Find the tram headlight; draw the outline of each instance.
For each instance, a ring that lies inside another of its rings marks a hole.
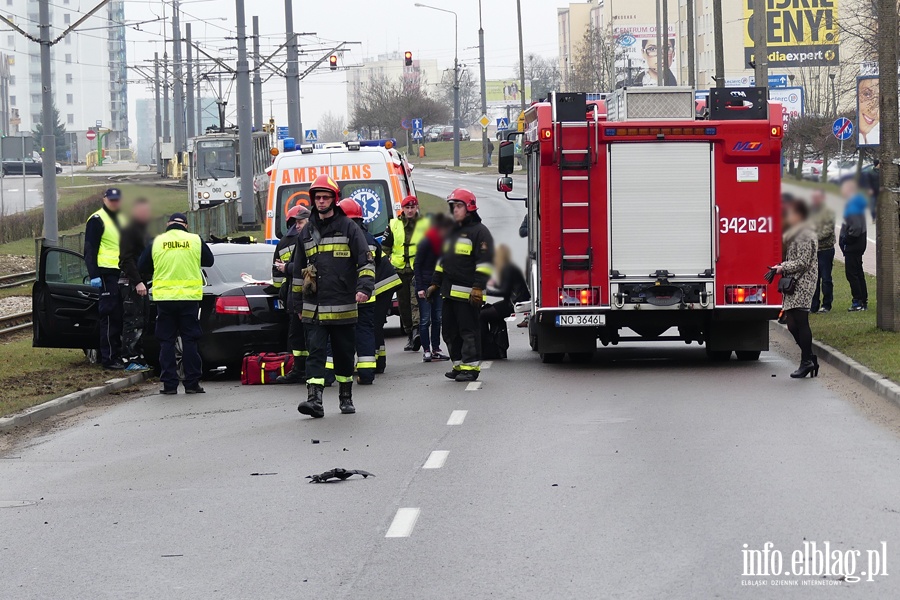
[[[203,198],[205,199],[209,199],[210,197],[210,196],[209,192],[204,192],[203,194]]]
[[[232,195],[231,191],[226,191],[225,190],[224,195],[226,199],[230,199],[232,196]]]

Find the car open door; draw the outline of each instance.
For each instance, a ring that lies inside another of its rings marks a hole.
[[[72,251],[54,247],[42,247],[37,277],[32,291],[33,319],[33,347],[93,349],[99,346],[98,326],[99,322],[99,290],[90,286],[90,278],[83,255]]]

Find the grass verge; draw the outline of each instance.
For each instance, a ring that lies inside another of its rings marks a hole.
[[[840,194],[840,189],[837,184],[829,183],[824,183],[820,181],[813,181],[802,179],[796,179],[790,176],[785,176],[782,181],[786,183],[792,184],[803,188],[824,190],[827,193],[836,194]]]
[[[449,142],[430,142],[425,145],[426,150],[426,154],[425,158],[418,158],[418,150],[414,146],[414,154],[412,160],[415,163],[421,163],[435,161],[444,161],[453,160],[453,151],[454,143]],[[481,163],[482,159],[482,143],[479,139],[478,141],[460,141],[460,160]]]
[[[444,213],[448,212],[448,206],[445,199],[435,195],[424,192],[417,192],[417,197],[420,204],[420,210],[422,214],[429,214]]]
[[[844,263],[836,261],[834,269],[834,304],[830,313],[811,315],[810,320],[814,338],[837,349],[857,361],[900,384],[900,334],[881,331],[876,326],[877,304],[875,297],[876,283],[875,277],[866,275],[869,294],[869,311],[848,313],[851,302],[850,288],[845,276]]]

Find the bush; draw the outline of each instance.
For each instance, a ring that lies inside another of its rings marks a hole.
[[[0,216],[0,244],[3,244],[24,239],[42,237],[43,223],[43,208],[38,208],[21,213]],[[58,229],[62,231],[85,224],[90,215],[102,205],[102,193],[98,192],[58,211]]]

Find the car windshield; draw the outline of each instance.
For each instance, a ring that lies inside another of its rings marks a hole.
[[[272,276],[272,253],[264,252],[238,253],[220,254],[215,256],[214,269],[222,281],[228,283],[243,283],[241,275],[246,273],[256,280],[270,280]]]
[[[231,178],[238,175],[233,141],[221,140],[219,141],[211,141],[199,142],[196,154],[196,179],[210,179]]]
[[[392,202],[387,182],[383,180],[342,180],[337,182],[341,190],[342,198],[351,198],[359,203],[363,210],[364,222],[369,232],[376,236],[383,234],[391,217],[392,207]],[[287,231],[285,214],[288,210],[298,204],[310,207],[308,190],[310,184],[295,185],[279,187],[276,209],[276,233],[280,239]]]

